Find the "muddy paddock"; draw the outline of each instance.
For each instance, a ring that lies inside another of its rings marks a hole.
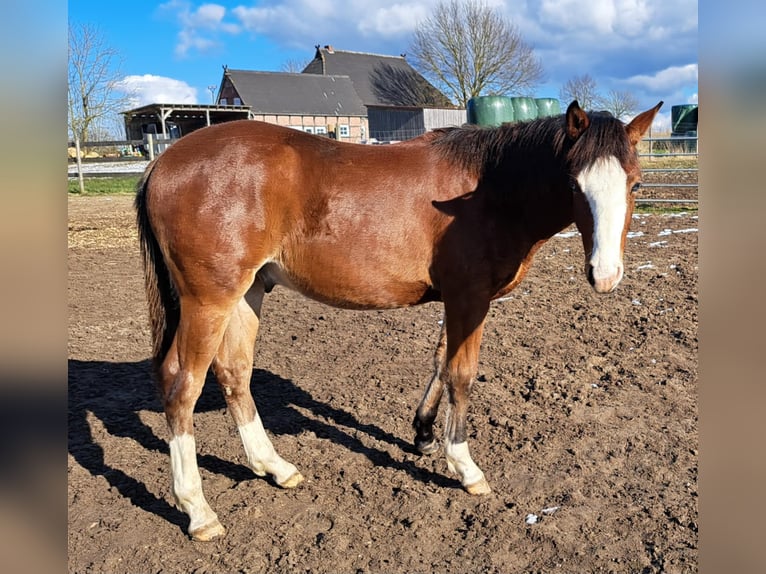
[[[443,455],[419,456],[413,451],[411,420],[429,374],[441,316],[440,304],[386,312],[336,311],[279,288],[266,297],[251,386],[265,426],[281,456],[296,464],[306,479],[297,490],[283,490],[248,470],[238,434],[215,382],[209,379],[195,415],[198,456],[205,494],[227,530],[227,536],[210,543],[192,542],[185,533],[187,518],[174,507],[170,487],[168,433],[148,367],[150,345],[139,253],[133,224],[132,197],[69,198],[69,328],[68,547],[70,572],[156,573],[197,572],[668,572],[696,572],[698,536],[697,329],[697,213],[635,215],[626,249],[626,278],[614,294],[595,296],[582,274],[582,244],[572,228],[552,239],[539,252],[529,275],[509,297],[491,305],[469,417],[471,454],[484,471],[494,491],[478,498],[467,494],[449,472]]]

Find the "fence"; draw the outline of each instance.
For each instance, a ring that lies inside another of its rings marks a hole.
[[[647,158],[643,163],[642,173],[644,177],[642,188],[648,197],[639,197],[636,203],[698,204],[698,167],[696,167],[699,150],[698,136],[672,136],[670,137],[650,137],[642,139],[640,158]],[[676,165],[672,165],[660,167],[649,167],[654,162],[664,162],[665,160]],[[695,167],[678,167],[685,164],[687,159],[689,164],[694,164]],[[676,197],[667,197],[669,194]]]
[[[139,173],[142,173],[148,162],[171,145],[174,140],[154,137],[152,133],[147,135],[145,140],[117,140],[93,142],[86,142],[79,146],[77,142],[69,142],[69,148],[75,148],[75,156],[70,163],[68,171],[68,177],[116,177]],[[81,149],[92,150],[109,150],[95,158],[88,158],[82,157]]]

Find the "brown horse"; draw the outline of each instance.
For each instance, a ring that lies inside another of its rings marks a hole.
[[[623,276],[622,254],[640,177],[636,147],[662,103],[625,124],[606,113],[586,113],[574,101],[562,116],[494,128],[463,127],[437,130],[405,143],[388,146],[346,144],[253,120],[225,123],[194,132],[175,143],[147,168],[138,190],[136,204],[152,330],[154,365],[171,434],[170,449],[173,493],[180,508],[190,517],[188,532],[194,539],[207,540],[226,532],[203,496],[191,416],[211,364],[240,434],[250,467],[259,475],[270,474],[280,487],[295,488],[303,479],[294,465],[279,457],[265,432],[249,389],[262,299],[276,285],[286,286],[318,301],[348,309],[384,309],[443,301],[444,321],[434,361],[435,371],[415,414],[415,446],[425,454],[439,449],[432,429],[444,388],[449,393],[444,444],[448,466],[469,493],[482,495],[490,490],[483,473],[470,456],[467,444],[466,416],[484,322],[491,301],[506,294],[522,281],[539,246],[574,221],[582,234],[587,279],[598,293],[612,292]]]

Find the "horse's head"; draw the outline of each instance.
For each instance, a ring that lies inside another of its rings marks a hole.
[[[566,133],[572,143],[569,156],[575,222],[581,234],[586,258],[585,272],[590,283],[598,294],[611,292],[623,277],[623,250],[634,207],[635,195],[640,186],[641,171],[638,160],[637,145],[650,126],[662,103],[640,114],[626,125],[609,114],[594,113],[586,114],[575,100],[569,106],[566,113]]]

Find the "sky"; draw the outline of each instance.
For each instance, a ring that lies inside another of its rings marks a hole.
[[[406,54],[417,22],[427,17],[439,0],[333,0],[282,0],[197,2],[190,0],[107,2],[70,0],[68,4],[69,22],[96,26],[106,43],[120,53],[119,86],[134,94],[133,107],[149,103],[211,103],[220,84],[224,65],[237,70],[282,71],[287,62],[305,63],[314,57],[315,45],[332,45],[336,49],[392,55]],[[612,89],[630,91],[638,99],[640,111],[654,106],[660,99],[665,102],[654,128],[670,130],[670,106],[698,102],[698,1],[692,0],[484,0],[512,21],[543,63],[547,81],[536,90],[535,97],[558,97],[562,85],[574,76],[591,75],[602,94]]]

